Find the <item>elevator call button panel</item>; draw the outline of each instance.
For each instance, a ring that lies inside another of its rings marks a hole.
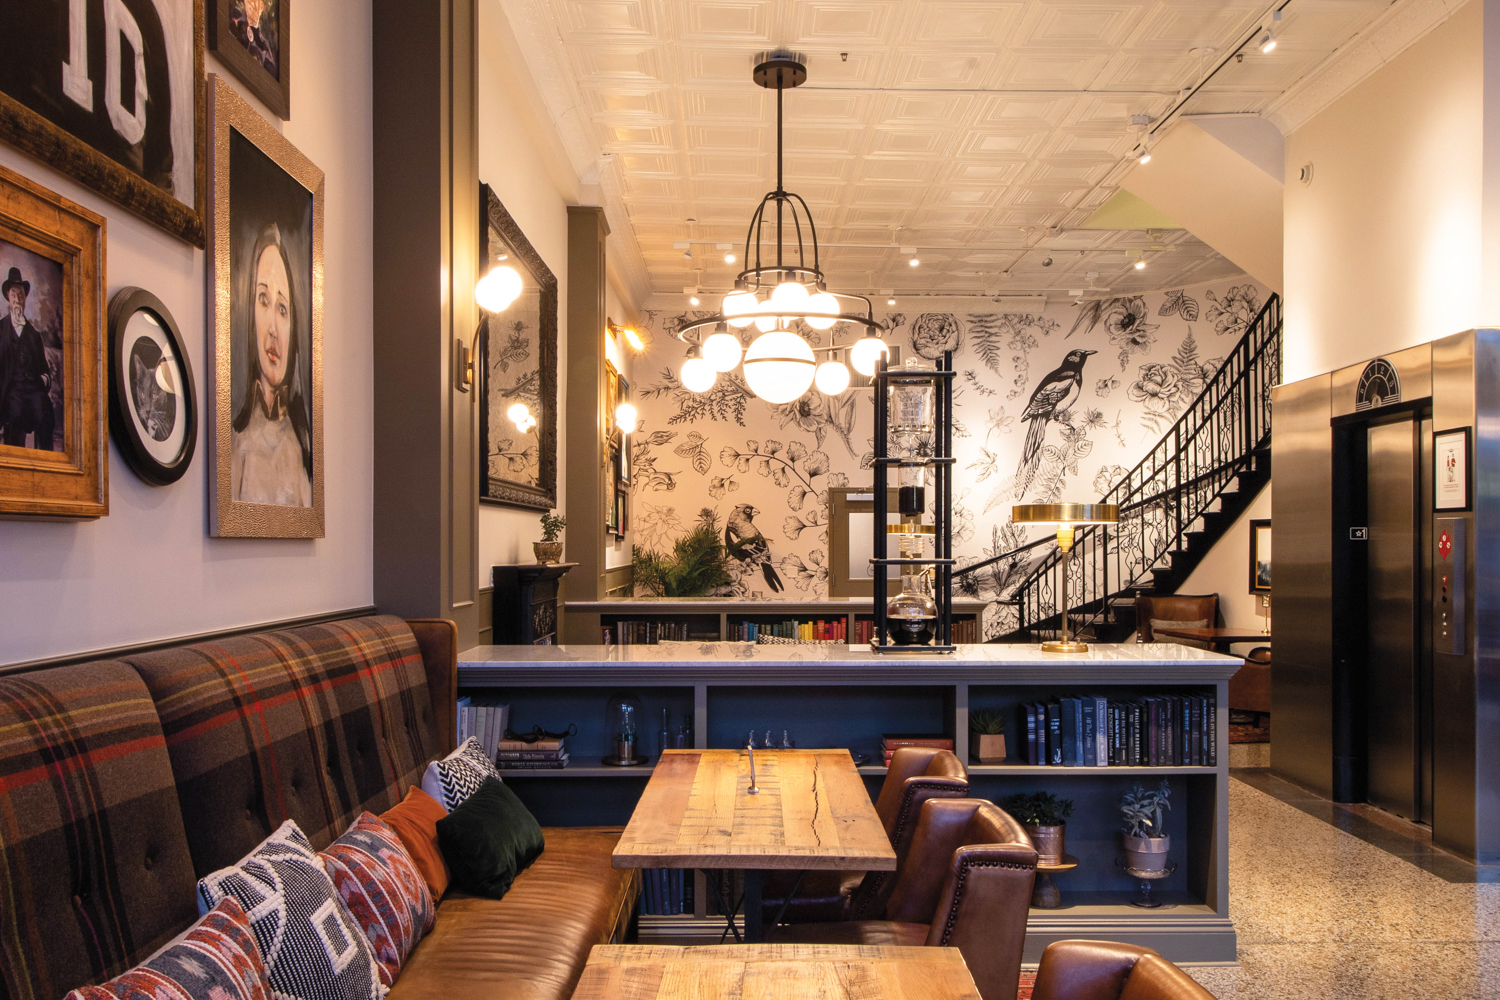
[[[1464,655],[1467,650],[1466,640],[1464,587],[1466,575],[1465,521],[1460,518],[1436,518],[1434,532],[1437,558],[1434,563],[1433,616],[1435,635],[1434,647],[1437,651],[1457,655]]]

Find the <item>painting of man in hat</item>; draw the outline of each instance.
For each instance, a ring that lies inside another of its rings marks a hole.
[[[31,306],[32,283],[18,266],[10,266],[0,289],[4,311],[0,318],[0,428],[0,439],[5,445],[46,451],[59,450],[63,435],[56,404],[61,399],[60,364],[55,370],[48,353],[48,339],[34,321],[35,313]],[[3,257],[18,254],[35,257],[20,248],[5,246]],[[60,290],[62,276],[59,272],[49,284],[53,291]],[[54,262],[45,262],[53,269],[61,271]]]

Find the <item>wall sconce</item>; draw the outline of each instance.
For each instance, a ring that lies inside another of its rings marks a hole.
[[[622,327],[611,322],[608,326],[609,332],[618,339],[622,339],[629,344],[632,349],[638,353],[644,351],[644,343],[638,332],[630,327]]]
[[[507,415],[516,425],[520,433],[526,433],[537,426],[537,421],[531,414],[527,406],[523,403],[515,403],[507,410]]]
[[[497,313],[505,310],[519,297],[523,289],[523,281],[519,273],[512,266],[501,264],[492,268],[474,286],[474,300],[486,312]],[[455,371],[458,389],[463,392],[471,392],[475,379],[474,347],[460,338],[455,339]]]

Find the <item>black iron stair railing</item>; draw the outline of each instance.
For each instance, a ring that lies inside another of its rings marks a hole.
[[[1190,531],[1218,500],[1234,495],[1230,488],[1264,475],[1270,438],[1270,396],[1281,375],[1281,299],[1273,293],[1217,372],[1173,426],[1135,467],[1097,502],[1119,505],[1119,524],[1078,529],[1069,566],[1069,613],[1080,631],[1106,621],[1115,602],[1155,585],[1145,583],[1161,564],[1188,549]],[[1047,536],[953,571],[959,586],[963,577],[986,570],[1001,589],[998,600],[1015,608],[1009,631],[1026,640],[1035,632],[1060,630],[1056,571],[1063,555],[1052,546],[1037,560],[1035,550],[1052,545],[1053,537]]]

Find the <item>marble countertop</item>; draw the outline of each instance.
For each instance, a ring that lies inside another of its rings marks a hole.
[[[1171,643],[1094,644],[1087,652],[1072,654],[1045,653],[1035,644],[965,644],[952,654],[876,654],[864,645],[764,645],[728,642],[665,642],[655,645],[478,646],[459,654],[460,687],[510,682],[551,680],[561,683],[609,677],[639,681],[660,679],[686,682],[697,676],[717,682],[738,681],[751,684],[790,681],[803,683],[877,681],[888,683],[927,683],[949,681],[1007,681],[1198,682],[1228,679],[1243,663],[1241,658]]]

